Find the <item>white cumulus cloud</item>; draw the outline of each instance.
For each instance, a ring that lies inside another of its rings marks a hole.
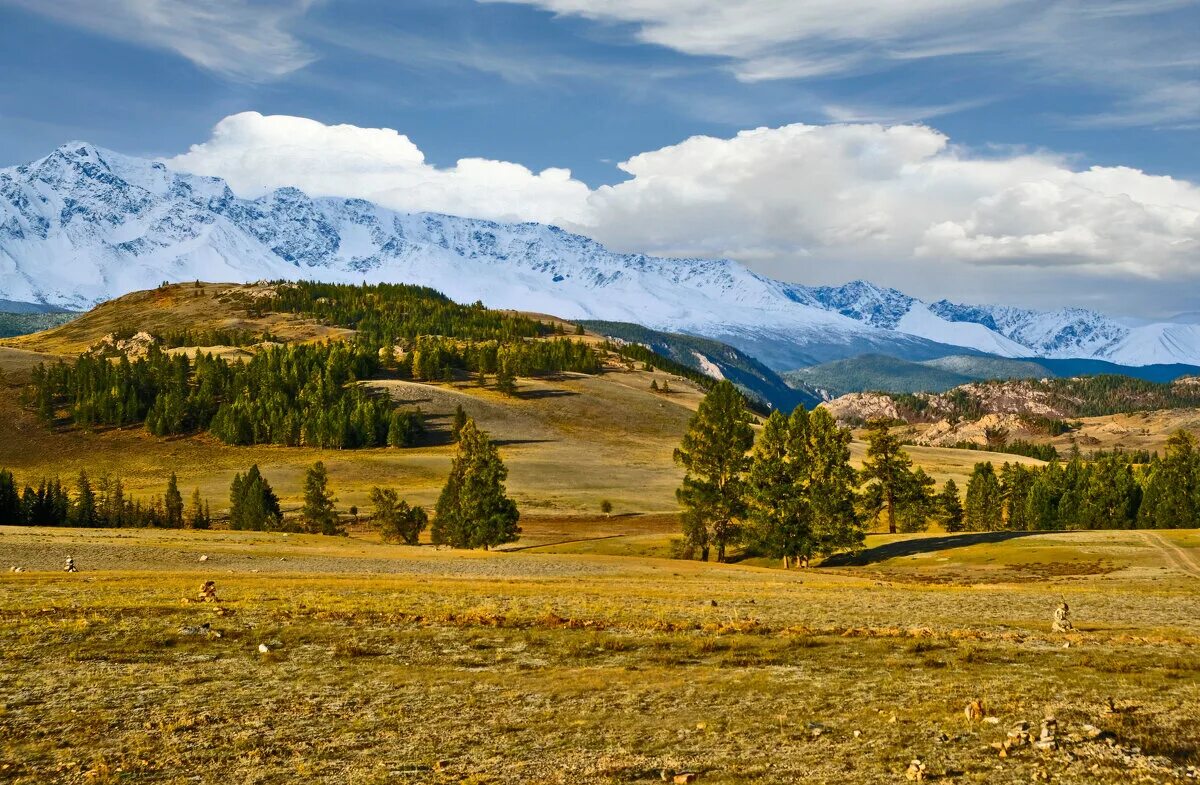
[[[798,125],[744,131],[731,138],[699,136],[630,158],[618,165],[629,177],[616,185],[591,189],[560,168],[535,173],[517,163],[467,158],[448,168],[432,166],[413,142],[394,130],[325,125],[312,120],[245,113],[221,120],[210,139],[167,163],[176,168],[225,178],[240,195],[253,196],[272,188],[292,184],[311,194],[365,198],[402,211],[428,210],[496,219],[552,222],[585,233],[619,250],[682,256],[729,256],[779,278],[826,284],[863,276],[926,296],[1006,298],[1028,303],[1033,279],[1121,289],[1114,281],[1196,281],[1200,276],[1200,188],[1195,183],[1123,167],[1075,168],[1063,157],[1041,152],[982,155],[953,145],[945,135],[927,126],[863,124]]]
[[[362,128],[350,125],[326,125],[310,119],[287,116],[264,116],[253,111],[229,116],[218,123],[209,140],[166,162],[177,169],[224,178],[239,195],[253,197],[280,186],[295,186],[313,196],[361,197],[401,211],[430,211],[502,220],[568,223],[582,219],[589,188],[566,169],[552,168],[536,173],[517,163],[473,158],[461,159],[451,168],[440,168],[427,163],[422,152],[408,137],[391,129]]]

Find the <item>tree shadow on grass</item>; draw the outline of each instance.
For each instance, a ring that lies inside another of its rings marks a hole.
[[[867,548],[856,554],[843,553],[832,556],[821,562],[820,567],[862,566],[891,559],[981,544],[999,543],[1023,537],[1048,533],[1035,531],[999,531],[956,534],[932,537],[923,537],[888,543],[871,548]]]
[[[575,396],[579,394],[573,391],[560,389],[542,389],[540,390],[519,390],[514,393],[513,397],[524,400],[534,400],[552,398]]]

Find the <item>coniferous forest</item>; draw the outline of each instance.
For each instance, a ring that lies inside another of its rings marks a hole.
[[[494,374],[501,379],[567,371],[597,373],[602,365],[599,353],[584,342],[556,336],[554,329],[526,317],[456,303],[428,288],[399,285],[353,286],[305,283],[277,284],[275,296],[266,303],[249,303],[247,308],[284,311],[312,317],[324,323],[357,330],[351,340],[309,344],[264,344],[247,362],[230,361],[202,352],[192,358],[151,345],[143,358],[83,355],[74,362],[35,367],[25,401],[49,424],[64,416],[79,427],[144,425],[153,434],[163,436],[207,431],[225,443],[236,445],[267,444],[337,448],[409,446],[418,441],[423,424],[419,412],[398,409],[386,396],[378,395],[358,383],[385,375],[422,381],[451,381],[460,373]],[[245,334],[236,330],[171,334],[167,347],[223,339],[246,346]]]

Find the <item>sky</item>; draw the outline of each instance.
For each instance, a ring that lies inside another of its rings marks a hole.
[[[925,298],[1049,308],[1080,306],[1149,320],[1200,310],[1200,0],[352,0],[0,0],[0,167],[28,162],[73,139],[163,160],[179,169],[224,177],[241,196],[292,184],[312,194],[364,197],[393,208],[556,223],[622,250],[674,256],[728,256],[767,275],[808,284],[837,284],[860,277]]]

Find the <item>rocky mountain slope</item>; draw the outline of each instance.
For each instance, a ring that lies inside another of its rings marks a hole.
[[[1130,328],[1092,312],[1071,309],[1047,314],[1015,308],[928,303],[860,281],[839,287],[808,287],[771,280],[729,260],[669,259],[611,252],[589,239],[540,224],[507,224],[442,215],[396,213],[361,200],[312,199],[294,188],[279,189],[255,200],[239,199],[222,180],[168,170],[164,164],[118,154],[83,143],[72,143],[31,164],[0,170],[0,299],[80,309],[112,297],[167,281],[206,280],[249,281],[267,278],[309,278],[334,281],[401,281],[429,285],[460,301],[481,300],[490,306],[554,313],[565,318],[633,322],[655,329],[715,338],[749,353],[777,371],[873,352],[917,361],[966,352],[1013,357],[1083,357],[1134,365],[1162,362],[1200,363],[1200,324],[1169,323]]]

